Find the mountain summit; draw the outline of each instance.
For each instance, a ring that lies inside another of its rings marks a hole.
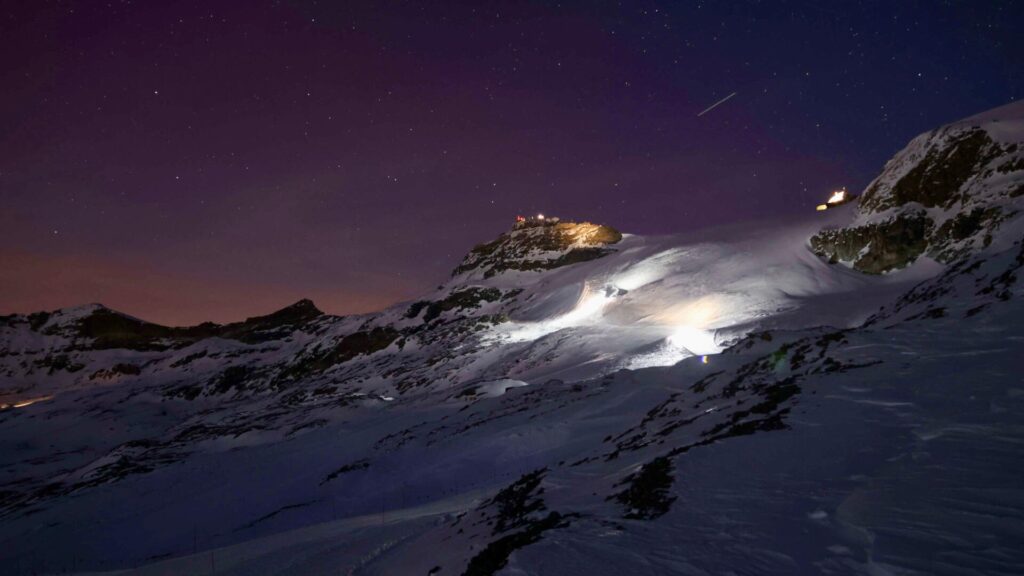
[[[453,272],[453,276],[474,276],[474,272],[488,278],[506,271],[548,270],[575,263],[596,259],[613,252],[610,246],[622,241],[622,234],[611,226],[561,220],[557,218],[539,216],[528,219],[520,218],[512,230],[501,235],[494,241],[476,246]]]
[[[810,239],[812,250],[834,262],[843,262],[862,272],[878,274],[906,267],[923,255],[948,263],[993,243],[1001,227],[1015,227],[1024,206],[1024,102],[1018,102],[927,132],[915,138],[886,165],[882,173],[867,188],[861,197],[854,222],[841,229],[823,231]],[[1013,233],[1004,236],[1012,241]]]

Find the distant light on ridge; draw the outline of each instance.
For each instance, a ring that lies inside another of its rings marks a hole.
[[[845,188],[838,190],[834,191],[831,197],[827,200],[827,204],[836,204],[842,202],[846,199],[846,192]]]

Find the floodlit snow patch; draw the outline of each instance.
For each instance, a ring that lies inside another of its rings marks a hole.
[[[720,353],[723,348],[716,341],[715,330],[704,328],[717,316],[715,307],[711,298],[707,297],[678,307],[675,311],[668,311],[668,317],[682,318],[690,322],[674,328],[672,332],[656,350],[634,356],[623,365],[629,369],[635,369],[664,366],[671,366],[691,356],[702,356],[702,362],[706,364],[708,355]]]
[[[674,333],[668,337],[668,342],[673,346],[687,350],[694,355],[701,355],[703,356],[720,353],[723,348],[716,343],[715,332],[710,330],[704,330],[690,326],[683,326],[676,329]]]
[[[544,321],[521,324],[513,327],[507,334],[508,338],[513,342],[530,341],[536,340],[544,336],[566,328],[589,325],[597,323],[605,307],[614,297],[615,291],[603,289],[593,291],[589,286],[584,289],[583,293],[574,309],[566,314]]]
[[[715,295],[708,295],[697,299],[682,302],[667,307],[654,318],[659,322],[666,325],[699,328],[703,329],[713,324],[723,316],[724,299]]]
[[[673,265],[686,254],[686,250],[679,248],[673,248],[658,253],[633,264],[613,278],[614,285],[628,291],[634,290],[651,283],[664,278],[670,274]]]
[[[694,355],[684,348],[674,345],[667,338],[656,350],[631,357],[622,367],[632,370],[655,367],[671,366],[689,357]]]
[[[655,351],[633,356],[622,366],[628,369],[636,369],[665,366],[671,366],[687,358],[694,356],[702,356],[702,362],[708,364],[708,355],[720,353],[723,348],[716,343],[715,332],[711,330],[705,330],[689,326],[678,327]]]

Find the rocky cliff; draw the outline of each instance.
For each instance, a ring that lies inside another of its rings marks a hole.
[[[991,246],[997,230],[1019,217],[1024,206],[1024,103],[1018,102],[925,133],[914,139],[886,165],[883,171],[867,188],[861,197],[854,222],[844,228],[824,230],[810,239],[812,251],[832,262],[843,262],[862,272],[878,274],[906,267],[924,255],[947,264],[977,250]]]

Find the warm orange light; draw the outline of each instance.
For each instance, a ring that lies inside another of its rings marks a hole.
[[[15,403],[10,406],[13,408],[24,408],[27,406],[31,406],[38,402],[45,402],[52,399],[53,395],[48,396],[42,396],[38,398],[32,398]]]
[[[684,301],[668,306],[662,307],[660,311],[652,318],[659,323],[671,326],[687,326],[700,329],[707,329],[720,315],[725,309],[725,304],[721,297],[714,295],[706,295],[697,299]]]
[[[53,395],[46,396],[28,399],[15,402],[12,404],[8,404],[0,405],[0,408],[20,408],[24,407],[40,402],[49,400],[53,398]]]

